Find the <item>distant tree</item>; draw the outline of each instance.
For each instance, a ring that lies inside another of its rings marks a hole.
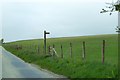
[[[115,2],[109,3],[105,3],[109,5],[110,6],[106,6],[106,9],[101,9],[103,10],[99,13],[103,13],[110,12],[110,15],[112,15],[112,11],[113,12],[117,11],[120,15],[120,0],[118,0],[118,1],[114,3]],[[117,30],[115,31],[120,33],[120,25],[118,25],[116,29]]]
[[[116,32],[119,32],[120,34],[120,27],[118,26],[117,25]]]
[[[1,43],[3,44],[4,43],[4,39],[1,39]]]
[[[110,12],[110,16],[112,13],[113,12],[117,11],[120,12],[120,0],[118,0],[118,1],[114,3],[115,2],[109,3],[105,3],[109,5],[110,6],[106,6],[106,9],[101,9],[103,10],[99,13],[103,13]]]

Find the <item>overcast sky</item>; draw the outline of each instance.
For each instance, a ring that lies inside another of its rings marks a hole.
[[[2,34],[1,38],[2,37],[5,39],[5,41],[12,41],[28,39],[34,39],[43,38],[43,31],[46,30],[50,32],[52,34],[46,35],[51,38],[55,37],[59,37],[78,36],[88,35],[105,34],[115,34],[115,28],[118,24],[118,14],[117,12],[113,13],[110,17],[109,13],[101,14],[100,13],[101,9],[106,7],[104,6],[106,6],[105,2],[110,2],[113,0],[6,0],[2,1],[2,11],[0,8],[0,15],[2,12],[2,20],[0,20],[1,24],[0,31]],[[2,30],[1,28],[2,26]]]

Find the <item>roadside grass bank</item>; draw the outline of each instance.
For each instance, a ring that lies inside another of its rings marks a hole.
[[[62,38],[51,38],[47,39],[47,47],[55,45],[55,49],[59,57],[54,56],[55,57],[45,55],[44,52],[43,43],[43,39],[29,40],[20,41],[3,44],[3,46],[4,48],[25,61],[29,63],[35,64],[40,66],[42,68],[47,69],[55,73],[66,76],[71,79],[78,78],[114,78],[118,77],[118,69],[117,65],[118,61],[118,43],[117,34],[111,34],[109,35],[105,35],[87,36],[76,37]],[[106,63],[102,64],[102,60],[101,54],[102,50],[102,40],[104,40],[106,41],[105,54],[105,62]],[[83,61],[82,56],[82,42],[85,41],[86,43],[86,57]],[[72,43],[72,59],[70,56],[70,43]],[[61,51],[60,46],[62,45],[63,47],[63,58],[60,57],[61,55]],[[22,46],[22,48],[18,49],[16,49],[16,46]],[[39,51],[38,53],[38,49],[39,47]],[[47,52],[48,54],[48,50],[47,48]]]

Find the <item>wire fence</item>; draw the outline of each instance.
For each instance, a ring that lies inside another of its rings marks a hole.
[[[71,59],[75,59],[77,58],[83,60],[89,59],[87,60],[93,59],[91,60],[98,59],[98,61],[100,61],[104,64],[106,56],[105,57],[106,53],[106,47],[107,45],[105,40],[102,40],[102,41],[98,43],[83,41],[81,43],[77,43],[71,42],[64,44],[51,44],[47,45],[47,47],[46,51],[47,49],[46,53],[48,54],[44,54],[45,51],[43,50],[45,50],[43,45],[34,44],[30,45],[32,44],[28,45],[16,44],[10,44],[9,47],[15,50],[20,51],[29,52],[27,53],[42,55],[49,55],[51,57],[55,57],[63,59],[63,58],[68,59],[68,58]]]

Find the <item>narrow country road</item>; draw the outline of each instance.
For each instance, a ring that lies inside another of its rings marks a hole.
[[[56,74],[52,74],[46,71],[44,71],[30,65],[31,64],[26,63],[22,60],[14,55],[7,51],[3,48],[2,49],[2,57],[0,52],[0,62],[2,59],[2,66],[0,68],[3,68],[1,69],[0,70],[1,72],[2,70],[2,78],[62,78],[62,76]],[[1,77],[1,73],[0,71],[0,75]],[[1,66],[1,61],[0,64]]]

